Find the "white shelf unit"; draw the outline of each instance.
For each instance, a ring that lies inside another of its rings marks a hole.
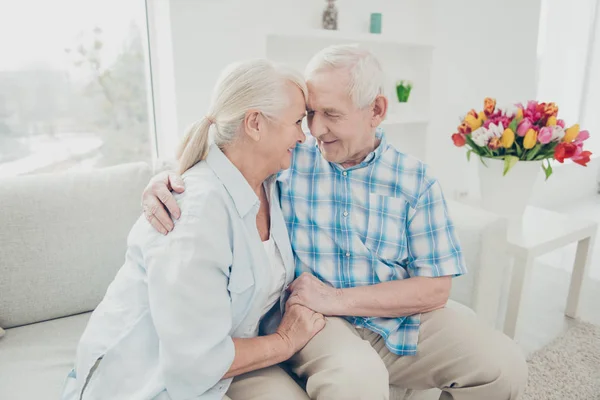
[[[430,80],[432,59],[434,46],[428,42],[382,34],[355,33],[321,30],[307,30],[289,33],[271,33],[266,35],[266,57],[274,61],[282,62],[302,71],[312,56],[324,47],[336,44],[356,44],[371,51],[381,61],[387,80],[387,88],[386,92],[390,105],[387,117],[382,126],[390,143],[400,150],[422,159],[425,158],[426,139],[430,99]],[[398,80],[410,80],[414,84],[408,103],[400,105],[397,100],[395,85]]]
[[[356,33],[334,30],[314,29],[302,30],[304,31],[285,33],[272,33],[267,36],[273,37],[284,38],[288,40],[305,40],[309,39],[326,40],[345,41],[351,43],[383,43],[409,47],[419,47],[434,48],[433,43],[412,38],[403,39],[387,34]]]

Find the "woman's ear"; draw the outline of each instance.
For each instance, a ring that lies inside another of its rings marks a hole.
[[[384,95],[380,95],[376,97],[376,98],[372,106],[372,128],[378,127],[382,123],[385,118],[387,114],[388,106],[388,100]]]
[[[264,121],[260,112],[255,110],[251,110],[246,113],[244,120],[244,130],[251,140],[258,141],[260,140],[261,132],[263,128]]]

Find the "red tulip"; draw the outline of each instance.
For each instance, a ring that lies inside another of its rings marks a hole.
[[[452,139],[455,146],[460,147],[464,146],[466,142],[464,135],[457,133],[456,133],[452,135]]]
[[[572,161],[578,164],[583,166],[587,166],[587,163],[590,161],[590,157],[592,153],[589,151],[583,151],[581,154],[576,157],[572,157]]]
[[[563,142],[556,145],[555,151],[554,158],[561,163],[563,163],[565,159],[568,159],[574,156],[577,150],[577,145],[570,143]]]

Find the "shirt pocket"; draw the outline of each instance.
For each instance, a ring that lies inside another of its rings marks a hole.
[[[402,257],[406,249],[406,224],[408,209],[408,204],[405,199],[375,194],[377,193],[369,193],[369,199],[367,233],[365,243],[368,249],[382,259],[394,262],[399,261]]]
[[[238,263],[231,267],[228,286],[228,290],[230,294],[231,302],[231,308],[233,320],[235,325],[239,324],[244,317],[249,311],[254,293],[255,282],[252,269],[250,265],[245,263]]]

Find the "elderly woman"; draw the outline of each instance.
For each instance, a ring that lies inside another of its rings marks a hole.
[[[323,316],[300,305],[289,307],[283,316],[283,293],[294,277],[292,253],[274,183],[274,174],[290,166],[293,147],[304,140],[301,124],[305,114],[306,86],[301,76],[261,59],[234,65],[224,72],[215,89],[209,113],[191,128],[183,141],[178,157],[186,188],[185,193],[177,196],[182,215],[174,222],[176,229],[166,236],[159,233],[141,216],[129,234],[126,260],[91,318],[78,346],[75,370],[69,373],[63,399],[220,399],[225,396],[235,400],[255,398],[308,399],[306,395],[277,364],[289,359],[326,325]]]

